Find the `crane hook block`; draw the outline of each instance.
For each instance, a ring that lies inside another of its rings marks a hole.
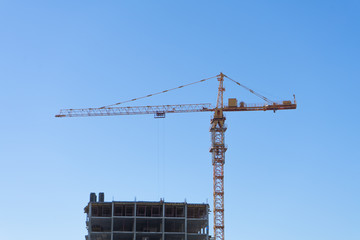
[[[155,118],[165,118],[165,112],[155,112],[154,117]]]

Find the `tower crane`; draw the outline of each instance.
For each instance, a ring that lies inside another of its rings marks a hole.
[[[225,119],[224,112],[243,111],[271,111],[296,109],[297,105],[295,95],[293,101],[289,100],[279,102],[275,102],[265,97],[222,73],[215,76],[174,88],[155,93],[121,102],[110,105],[97,108],[69,109],[63,109],[54,117],[80,117],[103,116],[129,115],[146,114],[154,114],[154,118],[164,118],[167,113],[209,112],[213,112],[210,129],[211,137],[211,146],[210,151],[212,155],[213,175],[213,200],[214,234],[215,240],[224,240],[224,175],[225,153],[227,149],[225,145],[225,132],[227,128],[225,125]],[[194,104],[163,105],[151,106],[135,106],[119,107],[118,105],[164,93],[208,80],[216,78],[219,82],[216,106],[212,106],[210,103]],[[224,85],[224,78],[226,78],[247,90],[267,102],[263,104],[248,104],[241,102],[238,104],[235,98],[228,99],[228,105],[224,105],[223,94],[225,90]]]

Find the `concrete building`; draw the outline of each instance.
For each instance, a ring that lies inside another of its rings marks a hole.
[[[85,212],[87,216],[86,222],[88,233],[85,240],[209,240],[209,204],[192,204],[185,202],[174,203],[161,201],[157,202],[123,201],[104,202],[104,193],[99,193],[99,200],[97,201],[96,193],[90,193],[90,201],[85,208]]]

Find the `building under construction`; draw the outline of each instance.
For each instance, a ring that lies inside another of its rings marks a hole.
[[[126,201],[120,201],[104,202],[104,193],[99,193],[99,197],[98,201],[95,193],[90,193],[90,201],[85,208],[85,212],[87,216],[86,222],[88,233],[85,240],[206,240],[210,239],[209,234],[209,223],[208,218],[209,208],[209,204],[192,204],[185,202],[166,202],[162,201],[156,202]]]

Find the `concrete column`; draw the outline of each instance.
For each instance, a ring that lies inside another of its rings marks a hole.
[[[184,208],[185,214],[184,212],[185,220],[185,240],[187,240],[187,225],[188,221],[187,216],[187,202],[185,202],[185,207]]]
[[[93,203],[89,202],[89,225],[88,234],[89,240],[91,240],[92,226],[91,219],[92,221],[92,204]]]
[[[207,226],[206,230],[207,238],[209,238],[209,206],[206,206],[206,214],[207,212],[206,216],[207,222]]]
[[[162,240],[165,240],[165,202],[162,202],[162,209],[163,207],[162,216]]]
[[[136,230],[137,232],[136,227],[136,223],[137,215],[136,217],[137,210],[137,206],[136,201],[135,199],[134,206],[134,240],[136,240]]]
[[[114,228],[113,230],[114,226],[113,228],[114,224],[114,202],[112,202],[112,209],[111,213],[112,211],[111,216],[111,240],[113,240],[113,236]]]

